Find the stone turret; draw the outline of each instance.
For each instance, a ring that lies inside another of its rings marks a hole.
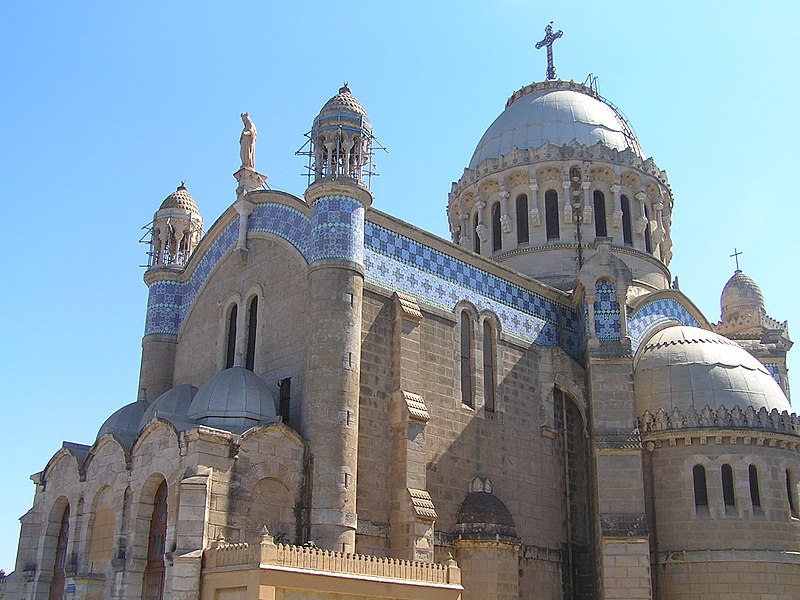
[[[720,322],[712,326],[714,331],[719,334],[734,340],[764,364],[789,399],[790,394],[786,356],[793,344],[789,337],[788,322],[776,320],[767,314],[764,297],[759,287],[753,279],[738,269],[724,287],[720,298],[721,314]]]
[[[177,333],[174,328],[175,291],[179,277],[203,235],[202,218],[196,203],[183,182],[175,191],[166,197],[155,214],[152,225],[148,266],[144,279],[149,288],[148,307],[148,317],[142,342],[142,358],[140,370],[139,397],[143,400],[152,400],[172,387],[173,373],[177,340]]]
[[[356,512],[356,477],[357,471],[362,302],[364,278],[364,231],[365,213],[372,203],[372,195],[364,183],[364,168],[368,164],[371,126],[364,110],[345,85],[325,105],[315,120],[312,129],[312,154],[314,158],[314,181],[305,192],[305,201],[312,207],[311,230],[311,250],[308,275],[310,320],[313,324],[309,348],[305,396],[302,412],[302,433],[308,441],[310,456],[311,501],[309,518],[310,538],[323,548],[347,552],[355,552]]]

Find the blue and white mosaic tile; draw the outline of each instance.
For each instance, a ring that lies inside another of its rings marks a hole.
[[[294,246],[304,257],[307,261],[311,253],[310,243],[311,235],[311,224],[308,216],[296,208],[281,204],[271,203],[256,204],[248,222],[248,231],[255,232],[270,233],[284,239]]]
[[[604,341],[620,340],[621,334],[620,307],[616,297],[615,287],[612,282],[605,280],[597,280],[595,287],[595,301],[594,305],[595,333],[599,340]]]
[[[638,348],[640,342],[650,329],[662,323],[677,321],[686,326],[699,327],[699,323],[680,302],[672,298],[665,298],[648,303],[641,307],[628,318],[628,332],[632,342],[632,347],[634,351]]]
[[[775,381],[780,385],[782,385],[782,381],[778,365],[774,363],[763,363],[765,367],[769,372],[772,376]]]
[[[310,254],[306,257],[309,263],[323,259],[343,259],[364,265],[364,208],[362,204],[354,199],[343,196],[327,196],[316,201],[312,215],[311,224],[311,241]]]
[[[505,332],[522,340],[544,346],[562,346],[570,355],[577,357],[581,350],[580,322],[576,311],[434,249],[368,221],[365,228],[366,264],[366,280],[389,289],[404,291],[429,304],[450,311],[462,300],[470,302],[480,310],[489,309],[497,315]]]

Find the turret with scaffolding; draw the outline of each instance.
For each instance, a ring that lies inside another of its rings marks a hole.
[[[143,227],[145,233],[139,241],[149,245],[147,268],[183,268],[203,235],[203,222],[197,205],[182,181],[180,186],[162,202],[151,223]]]
[[[327,102],[314,120],[311,131],[305,134],[307,141],[295,154],[308,157],[307,171],[308,185],[324,178],[349,177],[370,188],[372,176],[377,175],[374,169],[373,156],[376,149],[387,151],[372,134],[372,126],[364,109],[345,83],[336,95]]]

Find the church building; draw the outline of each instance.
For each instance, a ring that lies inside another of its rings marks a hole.
[[[791,347],[787,324],[768,315],[759,286],[738,268],[721,292],[721,315],[702,315],[671,275],[673,193],[665,172],[644,152],[625,117],[592,87],[557,78],[552,63],[552,26],[543,41],[550,58],[547,79],[517,89],[486,131],[445,202],[452,240],[442,239],[373,207],[369,178],[375,137],[367,112],[346,84],[314,116],[308,149],[310,180],[303,197],[269,188],[255,164],[257,128],[244,113],[235,202],[209,226],[185,184],[167,196],[154,213],[145,283],[149,289],[137,399],[109,416],[93,441],[65,442],[34,477],[34,504],[22,518],[16,570],[0,585],[1,600],[355,600],[359,599],[550,600],[796,598],[800,595],[800,422],[791,407],[785,355]]]

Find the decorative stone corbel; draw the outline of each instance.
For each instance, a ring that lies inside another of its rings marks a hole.
[[[479,223],[476,228],[476,233],[483,244],[488,242],[488,229],[483,223]]]

